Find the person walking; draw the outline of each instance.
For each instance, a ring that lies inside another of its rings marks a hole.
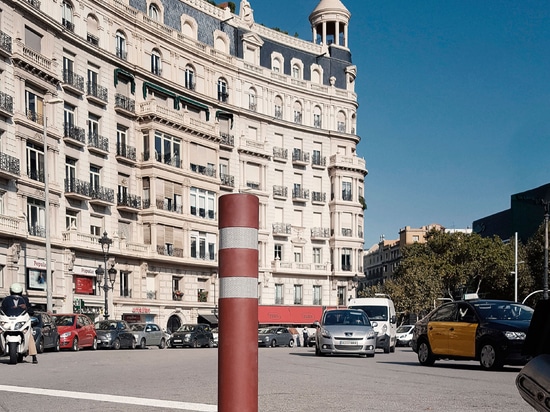
[[[308,346],[309,335],[308,330],[306,326],[305,325],[302,332],[303,336],[303,346],[306,347]]]
[[[30,316],[34,316],[34,311],[27,297],[22,295],[23,291],[22,285],[18,283],[13,283],[10,287],[10,295],[6,297],[2,300],[1,309],[8,316],[18,316],[26,311]],[[29,346],[28,351],[30,356],[32,356],[32,364],[38,364],[37,355],[37,351],[34,338],[31,334],[31,339],[29,339]]]

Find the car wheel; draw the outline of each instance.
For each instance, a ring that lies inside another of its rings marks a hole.
[[[120,349],[121,346],[120,341],[118,338],[116,338],[112,345],[112,348],[116,350]]]
[[[141,349],[145,349],[146,347],[146,339],[144,338],[142,338],[140,342],[139,348],[140,347]]]
[[[409,340],[407,347],[408,345],[408,347],[412,347],[412,340]]]
[[[55,347],[54,345],[54,350],[55,352],[59,352],[60,350],[60,341],[59,336],[56,340]]]
[[[42,338],[41,337],[37,343],[36,342],[36,347],[37,353],[41,354],[42,353],[44,352],[44,339]]]
[[[289,345],[287,345],[291,348],[294,347],[294,341],[292,338],[289,342]]]
[[[484,343],[481,348],[479,358],[480,356],[480,363],[483,369],[488,370],[494,370],[498,369],[502,367],[502,362],[499,354],[493,344],[489,343]]]
[[[9,364],[17,364],[18,360],[18,352],[17,354],[18,343],[16,342],[9,342],[7,343],[8,347],[8,350],[10,359],[9,360]]]
[[[197,340],[194,340],[192,346],[194,348],[198,348],[199,346],[199,345]]]
[[[166,348],[166,342],[164,338],[162,339],[161,340],[159,346],[160,349],[162,349]]]
[[[94,336],[91,348],[91,350],[97,350],[98,346],[97,342],[97,338],[95,337]]]
[[[134,339],[133,338],[130,346],[131,349],[135,349],[136,347],[136,340]]]
[[[72,343],[71,350],[74,351],[78,351],[79,349],[79,344],[78,337],[75,336]]]
[[[390,342],[388,341],[387,345],[385,345],[383,349],[385,354],[390,353]]]
[[[434,364],[435,360],[428,342],[424,339],[423,339],[419,342],[418,347],[418,359],[420,364],[424,366],[431,366]]]
[[[392,346],[390,348],[390,353],[394,353],[396,348],[396,345]]]
[[[209,348],[213,348],[215,346],[214,343],[213,338],[211,341],[210,339],[208,346]]]
[[[273,339],[270,343],[270,347],[276,347],[277,345],[277,343],[275,339]]]

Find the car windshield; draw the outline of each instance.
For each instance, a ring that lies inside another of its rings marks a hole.
[[[397,329],[396,333],[407,333],[414,327],[410,325],[403,325],[405,326],[401,326]]]
[[[369,320],[363,311],[359,310],[336,310],[325,313],[324,321],[324,325],[355,325],[370,326]]]
[[[264,328],[259,330],[259,334],[272,334],[276,333],[276,330],[272,328]]]
[[[115,322],[103,321],[101,322],[97,322],[95,325],[95,329],[100,330],[116,330],[117,328],[117,323]]]
[[[355,306],[350,306],[350,308],[363,310],[371,321],[388,321],[388,310],[387,306],[369,306],[353,305]]]
[[[181,332],[191,332],[195,331],[196,327],[193,325],[183,325],[176,331]]]
[[[533,315],[533,309],[527,306],[519,304],[507,302],[482,302],[478,303],[472,303],[480,317],[484,320],[511,320],[530,321]]]
[[[75,317],[73,316],[66,316],[62,315],[60,316],[56,316],[55,315],[54,320],[57,326],[73,326],[74,324]]]
[[[131,330],[136,331],[143,331],[145,327],[145,325],[143,324],[130,324],[130,326]]]

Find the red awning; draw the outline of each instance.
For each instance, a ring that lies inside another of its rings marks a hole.
[[[322,306],[259,306],[258,307],[258,324],[295,324],[299,325],[310,324],[321,319],[323,308]]]

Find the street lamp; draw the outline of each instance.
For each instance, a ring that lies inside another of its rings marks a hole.
[[[116,278],[117,271],[114,268],[114,263],[111,264],[111,268],[107,270],[107,273],[105,273],[107,266],[108,255],[110,247],[112,240],[107,236],[107,232],[105,231],[102,237],[98,241],[101,246],[102,250],[104,254],[104,263],[105,271],[102,267],[100,263],[98,267],[95,272],[96,274],[96,281],[99,287],[103,289],[105,295],[104,312],[104,319],[108,320],[109,316],[108,309],[108,291],[113,289]],[[101,284],[104,279],[103,286]],[[111,286],[107,283],[110,282]]]
[[[46,256],[46,291],[47,311],[52,313],[53,307],[53,298],[51,264],[51,246],[50,223],[50,213],[49,190],[48,150],[47,137],[47,116],[46,109],[47,105],[62,103],[64,99],[58,98],[51,98],[53,99],[43,101],[44,110],[43,133],[44,159],[44,175],[45,193],[44,197],[45,201],[45,216],[44,220],[45,226]]]

